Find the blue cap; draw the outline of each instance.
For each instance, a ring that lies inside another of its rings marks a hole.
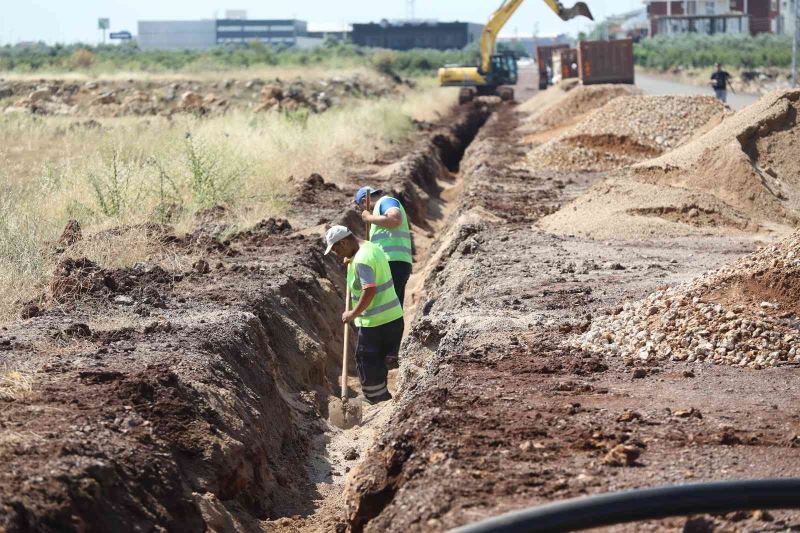
[[[374,189],[368,186],[366,186],[359,189],[356,194],[355,199],[357,204],[361,203],[367,195],[381,194],[384,192],[380,189]]]

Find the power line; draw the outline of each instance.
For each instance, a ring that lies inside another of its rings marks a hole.
[[[415,20],[415,0],[406,0],[406,18],[409,20]]]

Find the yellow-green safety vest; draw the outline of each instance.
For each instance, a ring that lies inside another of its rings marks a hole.
[[[389,261],[398,261],[402,262],[413,263],[411,233],[406,212],[400,201],[400,209],[402,216],[402,221],[401,225],[395,228],[384,228],[375,224],[371,224],[369,235],[370,241],[379,245],[389,257]],[[385,200],[394,198],[387,196],[383,196],[376,204],[373,211],[373,215],[380,216],[380,209],[381,203]]]
[[[361,297],[362,290],[360,281],[356,273],[356,265],[361,264],[369,266],[375,274],[375,281],[378,291],[369,306],[355,321],[357,327],[378,327],[403,317],[403,310],[395,291],[387,255],[377,244],[365,241],[348,265],[347,274],[347,283],[351,293],[351,309],[355,309]]]

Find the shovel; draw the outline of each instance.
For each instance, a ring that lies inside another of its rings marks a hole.
[[[350,330],[349,324],[344,324],[343,356],[341,382],[341,398],[333,398],[329,404],[329,420],[331,424],[342,429],[349,429],[361,423],[362,417],[362,405],[360,400],[356,398],[348,398],[348,388],[347,384],[348,368],[349,334]],[[348,287],[346,294],[346,310],[350,311],[350,291]]]

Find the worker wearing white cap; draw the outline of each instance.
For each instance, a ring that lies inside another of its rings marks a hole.
[[[387,387],[387,375],[386,356],[398,353],[403,331],[403,310],[394,288],[388,255],[377,244],[357,239],[347,227],[334,225],[326,234],[327,246],[326,255],[332,251],[347,260],[347,283],[351,296],[351,310],[342,314],[343,323],[354,322],[359,329],[356,353],[356,362],[363,393],[367,401],[374,404],[392,399]]]

